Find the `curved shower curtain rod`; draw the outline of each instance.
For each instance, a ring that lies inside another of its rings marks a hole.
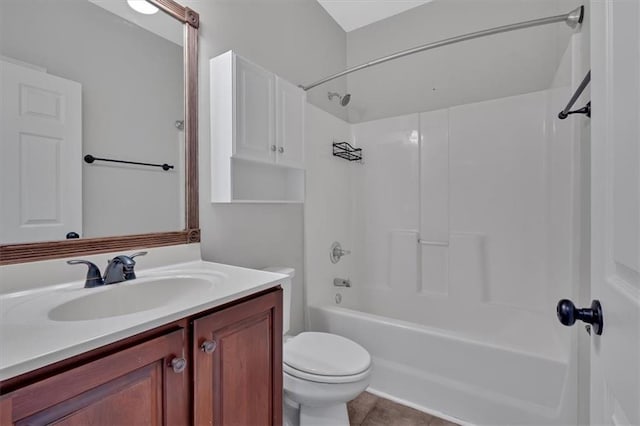
[[[305,86],[299,85],[303,90],[307,91],[315,87],[338,78],[369,67],[377,65],[406,56],[432,49],[452,44],[477,38],[531,27],[560,22],[564,22],[573,29],[584,20],[584,6],[580,6],[569,13],[512,24],[479,31],[426,44],[385,56],[357,66],[352,67],[340,72],[327,77]]]

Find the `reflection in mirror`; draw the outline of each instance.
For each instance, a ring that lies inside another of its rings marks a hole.
[[[0,244],[62,240],[75,237],[86,238],[184,230],[184,207],[184,105],[183,24],[160,11],[151,15],[143,15],[132,10],[125,0],[0,0],[1,131],[0,138]],[[99,158],[174,166],[165,171],[160,167],[103,161],[85,162],[87,154]]]

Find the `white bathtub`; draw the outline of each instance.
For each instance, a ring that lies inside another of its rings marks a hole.
[[[372,355],[374,367],[371,385],[371,392],[386,395],[426,412],[459,420],[463,423],[491,425],[563,425],[576,424],[574,373],[567,359],[555,359],[546,355],[501,346],[494,343],[412,323],[334,306],[309,306],[309,325],[311,330],[335,333],[349,338],[363,345]]]

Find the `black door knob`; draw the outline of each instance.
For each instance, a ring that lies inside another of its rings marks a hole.
[[[573,302],[567,299],[561,299],[557,305],[557,317],[562,324],[566,326],[571,326],[578,320],[582,321],[591,325],[596,335],[601,335],[603,330],[603,315],[601,305],[598,300],[593,300],[590,308],[576,308]]]

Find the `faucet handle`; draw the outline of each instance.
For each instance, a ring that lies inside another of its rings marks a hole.
[[[89,261],[76,259],[67,261],[67,264],[71,265],[82,264],[87,265],[88,269],[85,282],[85,288],[91,288],[103,285],[104,281],[98,266],[93,263]]]
[[[333,264],[337,263],[342,257],[346,255],[351,254],[351,250],[344,250],[339,242],[334,242],[331,247],[330,252],[330,259]]]
[[[132,253],[129,257],[132,259],[139,256],[144,256],[148,254],[148,252],[146,251],[140,251],[142,252],[137,252],[133,254]]]
[[[139,252],[137,252],[127,257],[132,260],[133,264],[126,272],[125,270],[125,280],[129,280],[136,279],[136,275],[134,270],[135,262],[134,258],[140,256],[144,256],[149,252],[143,251]]]

